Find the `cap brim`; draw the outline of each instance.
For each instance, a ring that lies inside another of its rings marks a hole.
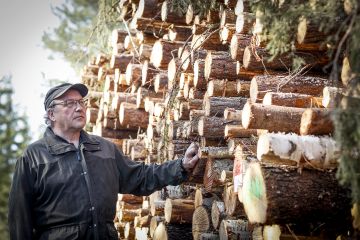
[[[88,89],[84,84],[78,83],[76,84],[70,85],[70,86],[66,88],[61,92],[54,97],[54,99],[61,97],[61,96],[69,90],[72,89],[76,90],[80,93],[82,97],[85,97],[88,93]]]

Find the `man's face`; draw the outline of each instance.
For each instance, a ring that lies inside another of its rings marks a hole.
[[[71,89],[61,96],[53,101],[54,107],[51,116],[51,120],[55,122],[53,127],[63,131],[80,131],[85,126],[86,122],[86,107],[80,104],[77,100],[81,100],[82,98],[81,94],[77,91]],[[76,100],[74,105],[74,101],[71,100]],[[72,104],[65,104],[70,103]]]

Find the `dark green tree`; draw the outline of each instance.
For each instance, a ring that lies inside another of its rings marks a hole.
[[[12,175],[16,161],[30,140],[29,132],[29,128],[27,124],[26,117],[18,113],[17,113],[12,101],[12,96],[13,92],[11,82],[11,76],[5,76],[0,79],[0,158],[0,239],[9,239],[7,226],[8,198]]]
[[[116,17],[116,6],[119,1],[111,0],[68,0],[60,6],[52,8],[53,14],[57,16],[60,20],[60,25],[57,27],[43,33],[42,39],[45,48],[51,50],[54,54],[50,55],[50,58],[53,58],[58,54],[71,64],[74,68],[78,70],[88,61],[89,57],[100,51],[106,52],[108,48],[107,43],[108,38],[107,37],[117,22]]]

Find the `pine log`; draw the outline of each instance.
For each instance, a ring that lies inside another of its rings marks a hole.
[[[237,82],[224,80],[212,80],[208,82],[207,92],[209,97],[216,96],[221,97],[219,96],[226,97],[235,97],[240,95],[238,95],[237,86]]]
[[[242,124],[244,128],[249,129],[266,129],[272,132],[290,132],[299,133],[300,129],[301,116],[305,109],[301,108],[287,107],[271,105],[266,106],[262,104],[247,102],[242,111]]]
[[[125,239],[135,239],[135,229],[130,222],[126,222],[124,229],[124,235]]]
[[[223,187],[222,189],[223,184],[220,180],[221,172],[224,170],[232,171],[233,167],[233,159],[214,159],[208,158],[206,164],[205,172],[204,177],[204,186],[207,192],[218,192],[216,191],[223,192]]]
[[[151,34],[144,32],[140,31],[136,33],[136,40],[141,46],[141,44],[152,45],[159,39],[157,38],[152,34]]]
[[[238,199],[238,195],[235,191],[234,193],[234,186],[232,185],[225,187],[223,201],[224,199],[225,211],[226,215],[229,217],[231,216],[237,218],[245,218],[246,216],[243,206]]]
[[[258,135],[258,133],[257,129],[246,129],[241,125],[232,125],[228,124],[225,126],[224,133],[224,137],[227,138],[249,138],[249,137]]]
[[[161,72],[161,73],[156,74],[154,80],[154,89],[156,93],[164,92],[167,88],[168,84],[168,77],[166,73]]]
[[[252,233],[252,229],[248,221],[239,219],[237,220],[227,220],[223,219],[220,225],[219,232],[220,240],[224,240],[231,239],[229,240],[244,239],[251,239]]]
[[[133,55],[129,54],[123,54],[121,55],[112,55],[109,64],[111,69],[119,68],[121,72],[125,72],[128,64],[133,61]]]
[[[220,14],[220,27],[224,27],[227,24],[235,24],[236,20],[236,16],[233,10],[226,8],[222,10]]]
[[[127,85],[130,85],[135,83],[140,84],[142,80],[142,69],[143,65],[141,64],[137,64],[129,63],[126,69],[126,81]]]
[[[129,28],[136,29],[145,33],[154,35],[154,36],[159,38],[163,37],[163,35],[167,33],[167,29],[171,26],[171,23],[163,22],[158,20],[146,18],[133,18],[133,20],[129,27]]]
[[[222,44],[226,44],[230,42],[232,37],[235,33],[235,25],[233,24],[227,24],[220,29],[219,34],[221,36],[219,36],[222,43]]]
[[[229,107],[225,108],[224,113],[224,119],[230,121],[236,121],[241,122],[242,110],[237,110],[233,108],[227,108]]]
[[[98,108],[87,108],[86,111],[86,117],[87,121],[85,122],[90,123],[96,124],[96,120],[98,115],[98,110],[99,112]]]
[[[169,40],[172,41],[188,41],[192,34],[192,30],[191,27],[186,26],[182,26],[174,25],[173,27],[169,29],[168,36]]]
[[[198,131],[199,135],[211,139],[223,138],[226,121],[222,118],[216,117],[204,117],[204,116],[199,119],[198,126]]]
[[[320,98],[315,97],[311,95],[304,94],[298,93],[293,93],[273,92],[269,92],[264,95],[262,104],[267,105],[274,105],[283,106],[294,107],[303,108],[320,107]]]
[[[343,96],[344,91],[343,88],[331,87],[324,87],[323,91],[323,95],[322,104],[325,108],[335,108],[340,102]]]
[[[152,49],[152,45],[144,44],[140,44],[138,51],[139,53],[139,57],[141,61],[144,60],[149,60],[151,55]]]
[[[168,65],[171,60],[175,55],[175,51],[177,51],[179,47],[183,45],[183,43],[181,42],[173,42],[162,40],[157,40],[153,46],[152,52],[150,57],[150,61],[155,67],[163,69],[167,69]]]
[[[151,239],[158,240],[168,240],[169,238],[168,239],[168,234],[166,228],[166,227],[163,222],[160,222],[157,226],[153,234],[153,238]]]
[[[200,149],[199,147],[198,154],[199,158],[204,158],[221,159],[230,159],[233,157],[229,152],[227,147],[201,147]]]
[[[219,200],[219,197],[215,194],[206,192],[202,187],[200,188],[198,187],[195,192],[194,208],[196,209],[199,206],[204,206],[208,208],[209,209],[211,208],[212,204],[215,200]]]
[[[247,101],[247,99],[246,98],[238,97],[206,97],[208,98],[204,98],[204,104],[205,116],[210,116],[223,117],[224,111],[228,107],[240,110],[243,108]]]
[[[232,176],[233,178],[232,171],[223,170],[220,177],[220,180],[223,184],[227,184],[232,182]]]
[[[339,149],[335,141],[331,138],[327,137],[305,136],[300,136],[293,134],[279,134],[269,133],[267,134],[263,134],[258,138],[257,157],[260,161],[278,164],[297,165],[317,169],[333,169],[337,167],[339,155]]]
[[[210,215],[211,213],[208,207],[204,206],[198,206],[193,213],[192,222],[192,231],[193,239],[197,240],[200,239],[200,235],[203,233],[208,232],[212,229],[211,224],[211,219]]]
[[[294,55],[289,53],[285,53],[273,58],[270,62],[271,56],[265,48],[257,47],[253,49],[249,46],[245,48],[243,58],[243,64],[246,69],[255,70],[267,69],[278,70],[286,70],[292,67],[293,63]],[[321,52],[317,52],[313,51],[311,53],[307,52],[299,52],[295,52],[295,56],[302,58],[305,64],[314,68],[320,68],[325,66],[329,62],[329,58]]]
[[[178,154],[184,155],[187,148],[190,144],[192,142],[190,142],[186,140],[171,140],[173,141],[168,144],[168,157],[170,160],[174,159],[174,156]]]
[[[256,148],[257,140],[250,138],[231,138],[227,140],[228,144],[229,151],[230,153],[235,155],[235,160],[236,158],[236,152],[235,150],[239,144],[241,147],[247,149],[245,150],[252,153],[256,153]],[[235,190],[236,192],[236,189]]]
[[[215,54],[208,52],[207,57],[206,55],[204,70],[204,75],[206,79],[213,78],[220,79],[235,80],[238,78],[237,71],[237,66],[236,62],[232,60],[229,53],[225,52],[218,52]]]
[[[251,12],[251,10],[250,1],[244,0],[237,0],[236,7],[235,5],[234,11],[236,15],[239,15],[245,12]]]
[[[120,105],[119,115],[119,119],[122,126],[127,126],[130,128],[137,128],[139,127],[145,129],[147,128],[149,115],[145,110],[141,109],[137,109],[136,105],[124,102]]]
[[[193,35],[193,37],[191,43],[191,48],[194,49],[199,50],[197,49],[202,48],[208,50],[222,51],[226,51],[228,50],[228,46],[222,44],[218,34],[216,34],[216,31],[214,31],[209,34],[204,36],[205,35]]]
[[[117,112],[118,112],[120,108],[120,104],[123,102],[131,103],[132,104],[136,104],[136,94],[128,93],[116,93],[113,98],[111,103],[111,107],[112,111]]]
[[[193,88],[190,88],[188,96],[189,99],[203,99],[205,94],[205,91],[199,90],[196,89],[192,87]]]
[[[155,0],[139,0],[138,6],[134,17],[140,18],[141,17],[146,18],[150,18],[158,20],[160,20],[160,17],[157,16],[159,16],[161,11],[158,5],[161,1]]]
[[[163,93],[159,92],[157,93],[154,91],[150,89],[148,89],[144,87],[139,87],[137,90],[136,100],[136,104],[137,108],[143,108],[146,97],[152,98],[154,99],[158,98],[162,98],[163,97]]]
[[[177,25],[187,25],[186,17],[180,15],[171,8],[171,3],[167,0],[162,3],[161,12],[161,18],[163,22],[171,23]],[[188,12],[190,12],[185,14],[192,14],[192,11],[188,9]]]
[[[149,230],[150,235],[153,239],[154,233],[158,225],[159,224],[163,222],[164,221],[164,217],[160,216],[153,216],[151,219]]]
[[[319,31],[320,26],[315,22],[317,21],[308,21],[310,20],[304,17],[299,18],[299,22],[297,30],[297,43],[301,44],[306,43],[315,43],[324,42],[324,41],[328,35],[323,32]]]
[[[259,75],[254,77],[251,81],[250,92],[250,96],[251,102],[254,102],[262,100],[264,95],[268,92],[276,92],[280,91],[286,93],[298,93],[307,94],[315,96],[320,96],[322,93],[324,87],[332,83],[327,79],[319,77],[305,76],[295,76],[273,75],[272,76],[266,75]]]
[[[250,163],[245,175],[243,190],[242,188],[244,198],[243,201],[244,207],[250,222],[255,223],[271,224],[278,223],[331,222],[335,222],[339,223],[337,219],[342,219],[345,224],[349,218],[350,200],[349,190],[340,187],[334,172],[324,171],[316,171],[304,169],[300,174],[296,168],[282,166],[278,167],[256,163]]]
[[[238,61],[242,61],[243,59],[244,52],[245,48],[251,44],[251,35],[243,34],[234,34],[231,39],[230,46],[230,55],[232,59]]]
[[[142,86],[152,86],[154,85],[153,80],[154,82],[153,78],[159,73],[159,70],[155,68],[152,64],[150,64],[148,60],[145,60],[143,63],[142,68],[141,79],[142,77],[141,83],[142,81]]]
[[[168,223],[191,223],[192,219],[192,215],[194,211],[194,200],[180,199],[175,199],[173,200],[169,198],[167,200],[166,198],[164,213],[165,217],[165,221]]]
[[[255,23],[255,21],[256,19],[254,14],[246,12],[242,12],[244,13],[237,15],[235,26],[236,33],[249,34],[252,32],[252,29]]]
[[[128,34],[129,33],[125,30],[121,29],[115,29],[112,31],[111,38],[111,45],[112,47],[117,46],[117,44],[123,43],[125,38]]]
[[[331,117],[332,112],[327,109],[319,108],[307,108],[302,115],[300,126],[300,134],[303,135],[324,135],[333,133],[334,129],[334,126],[333,121]]]
[[[163,216],[164,214],[165,205],[165,201],[163,200],[157,200],[153,202],[150,206],[150,211],[152,216]]]
[[[211,209],[211,218],[214,229],[218,229],[222,220],[226,218],[225,205],[223,201],[213,201]]]

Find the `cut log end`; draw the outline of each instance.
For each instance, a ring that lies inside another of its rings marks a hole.
[[[268,204],[267,203],[266,191],[264,179],[259,163],[250,163],[247,171],[244,177],[244,182],[242,190],[243,202],[246,214],[250,222],[263,223],[266,221],[266,213]]]
[[[249,126],[252,115],[251,117],[251,105],[250,103],[246,103],[243,108],[242,113],[241,119],[242,121],[242,125],[246,130]]]
[[[153,47],[150,58],[150,62],[156,67],[160,67],[162,59],[162,45],[161,41],[156,41],[153,46]]]

